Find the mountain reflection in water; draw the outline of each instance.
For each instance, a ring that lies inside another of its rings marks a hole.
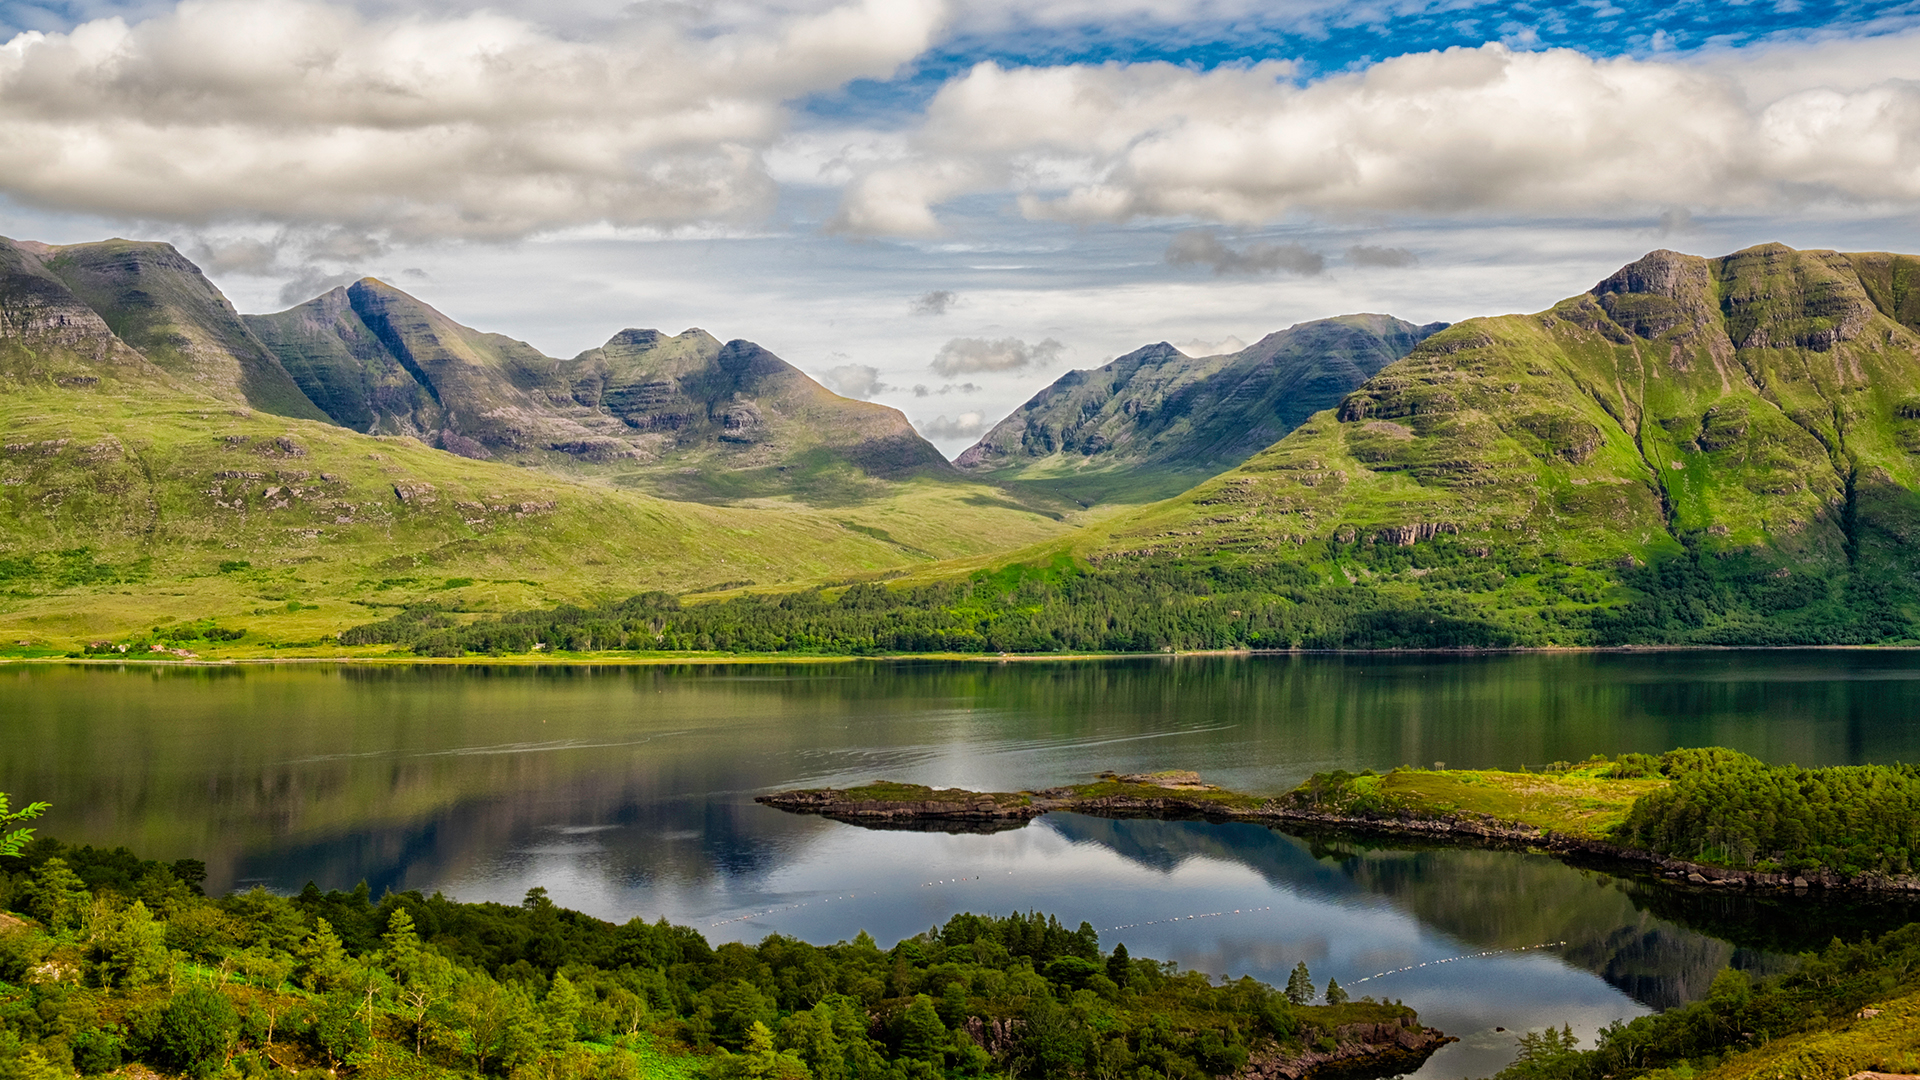
[[[1518,950],[1549,942],[1566,942],[1554,952],[1651,1008],[1660,1009],[1702,997],[1716,972],[1731,964],[1759,975],[1781,969],[1786,961],[1777,954],[1739,947],[1646,912],[1638,901],[1639,887],[1609,875],[1575,870],[1547,856],[1454,849],[1415,851],[1326,846],[1254,825],[1104,820],[1061,814],[1047,823],[1076,840],[1102,844],[1127,859],[1165,871],[1195,857],[1231,860],[1246,866],[1276,887],[1336,901],[1359,896],[1379,896],[1473,950]],[[1391,976],[1380,980],[1381,992],[1392,993]]]

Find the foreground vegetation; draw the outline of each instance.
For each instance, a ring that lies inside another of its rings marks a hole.
[[[1705,1000],[1603,1029],[1595,1047],[1580,1051],[1570,1031],[1532,1033],[1522,1038],[1522,1058],[1499,1075],[1499,1080],[1626,1080],[1637,1077],[1674,1080],[1839,1080],[1865,1070],[1910,1073],[1920,1068],[1920,923],[1866,942],[1836,941],[1788,974],[1754,984],[1745,973],[1730,968],[1718,974]]]
[[[710,945],[697,931],[660,922],[616,925],[557,907],[537,888],[518,906],[458,903],[437,895],[305,891],[288,899],[258,889],[213,900],[199,894],[204,867],[37,840],[0,864],[0,901],[34,921],[0,918],[0,1076],[29,1080],[113,1072],[131,1063],[199,1079],[286,1073],[375,1077],[506,1076],[519,1080],[635,1080],[639,1077],[918,1080],[983,1076],[1197,1079],[1233,1073],[1262,1049],[1333,1050],[1334,1033],[1347,1024],[1411,1024],[1411,1009],[1347,997],[1332,984],[1321,1006],[1303,965],[1285,993],[1248,979],[1227,982],[1101,947],[1089,925],[1072,930],[1041,914],[997,918],[965,914],[883,951],[868,935],[822,947],[774,935],[755,945]]]

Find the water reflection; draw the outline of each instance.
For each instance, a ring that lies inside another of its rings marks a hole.
[[[1242,790],[1280,790],[1323,768],[1387,768],[1404,763],[1505,767],[1685,745],[1730,745],[1769,760],[1817,764],[1920,759],[1920,659],[1901,652],[1820,652],[1462,657],[1217,657],[1030,664],[860,664],[633,668],[299,667],[214,669],[0,668],[0,790],[55,803],[46,831],[73,841],[129,845],[157,858],[205,858],[213,886],[416,888],[511,902],[538,883],[561,902],[613,918],[669,916],[725,939],[780,932],[829,941],[867,929],[883,940],[925,929],[956,911],[1038,908],[1103,927],[1153,922],[1124,932],[1129,947],[1213,971],[1281,978],[1299,959],[1343,981],[1411,963],[1564,939],[1565,948],[1418,968],[1373,983],[1466,1039],[1428,1067],[1459,1076],[1512,1051],[1491,1029],[1567,1022],[1588,1033],[1616,1017],[1698,996],[1721,964],[1769,970],[1780,954],[1908,920],[1905,906],[1808,907],[1805,901],[1690,894],[1521,854],[1381,848],[1337,837],[1293,838],[1258,827],[1060,817],[994,837],[879,833],[760,808],[751,795],[774,788],[887,778],[983,788],[1038,788],[1100,771],[1190,768]]]

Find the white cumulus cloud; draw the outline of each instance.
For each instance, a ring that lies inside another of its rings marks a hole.
[[[61,33],[24,32],[0,47],[0,193],[41,208],[190,224],[233,220],[378,229],[398,238],[510,238],[575,225],[666,226],[753,218],[769,210],[776,190],[762,156],[789,125],[785,101],[862,77],[884,78],[930,45],[945,18],[942,0],[856,0],[747,29],[703,35],[644,9],[583,39],[564,38],[527,20],[494,13],[369,17],[348,6],[300,0],[186,0],[171,11],[136,23],[110,16]]]
[[[966,374],[1016,371],[1054,360],[1066,346],[1052,337],[1031,345],[1019,338],[1007,337],[998,339],[970,338],[953,338],[943,345],[930,365],[932,371],[948,378]]]
[[[978,438],[991,427],[984,413],[974,411],[961,413],[951,419],[943,413],[931,421],[921,425],[921,433],[927,438],[936,442]]]
[[[848,363],[834,366],[820,373],[819,381],[836,393],[846,397],[868,399],[890,388],[882,381],[878,369],[872,366]]]

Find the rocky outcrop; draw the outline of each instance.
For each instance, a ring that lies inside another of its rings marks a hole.
[[[1056,800],[1014,799],[992,794],[954,791],[951,798],[879,799],[831,789],[780,792],[756,797],[757,802],[790,812],[815,814],[866,827],[955,832],[995,831],[1023,826],[1031,819],[1059,806]]]
[[[1291,1049],[1270,1043],[1255,1050],[1245,1067],[1235,1075],[1235,1080],[1307,1080],[1314,1077],[1365,1075],[1398,1075],[1415,1071],[1439,1048],[1458,1039],[1420,1025],[1411,1015],[1398,1024],[1364,1023],[1342,1025],[1332,1033],[1333,1049]]]

